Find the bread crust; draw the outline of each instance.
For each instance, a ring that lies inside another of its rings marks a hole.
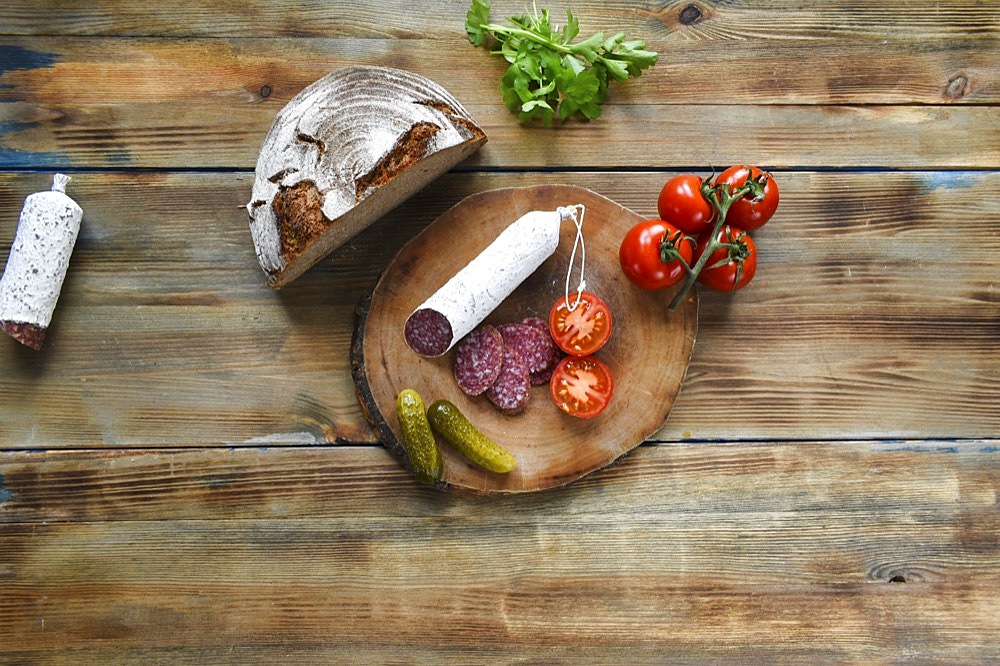
[[[439,85],[412,72],[384,67],[358,66],[339,69],[303,90],[278,114],[261,148],[251,200],[247,207],[257,256],[270,284],[276,288],[286,285],[354,235],[481,147],[487,136],[455,98]]]

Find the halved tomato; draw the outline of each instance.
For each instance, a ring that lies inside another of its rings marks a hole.
[[[610,309],[604,301],[589,291],[570,293],[568,300],[564,297],[559,298],[550,311],[549,318],[550,333],[558,346],[566,353],[575,356],[586,356],[594,353],[606,343],[612,333],[612,318]],[[575,302],[576,306],[571,310],[569,309]]]
[[[550,382],[550,394],[556,405],[567,414],[584,419],[591,418],[601,413],[608,405],[613,394],[614,382],[608,366],[596,358],[587,356],[582,357],[566,356],[556,367]]]

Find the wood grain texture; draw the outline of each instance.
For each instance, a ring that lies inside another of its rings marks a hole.
[[[521,126],[499,103],[503,60],[465,41],[466,2],[342,2],[328,0],[173,2],[10,0],[0,5],[0,262],[5,262],[24,195],[47,187],[53,169],[67,169],[86,216],[44,355],[0,343],[0,662],[9,663],[826,663],[1000,663],[1000,315],[998,290],[1000,155],[1000,4],[984,1],[555,0],[543,3],[560,22],[570,4],[587,32],[625,30],[660,51],[661,62],[637,80],[613,88],[603,119],[553,130]],[[355,400],[347,356],[355,306],[399,248],[457,201],[490,188],[564,183],[585,186],[641,214],[654,215],[654,194],[672,173],[748,161],[775,168],[783,199],[777,215],[757,236],[762,261],[753,284],[736,297],[701,292],[698,340],[684,386],[664,428],[618,463],[559,490],[515,496],[474,496],[423,488],[377,443]],[[297,92],[336,68],[354,63],[411,69],[444,85],[487,131],[489,146],[352,241],[280,295],[267,288],[258,269],[244,211],[258,149],[277,111]],[[493,0],[495,19],[524,11],[524,1]]]
[[[1000,41],[992,40],[950,53],[953,43],[916,50],[906,41],[895,67],[883,44],[871,43],[834,74],[825,65],[832,57],[845,58],[838,50],[792,39],[790,47],[752,46],[685,46],[683,58],[665,60],[639,79],[614,88],[603,118],[590,124],[573,122],[558,130],[521,124],[503,107],[497,87],[505,66],[502,59],[460,41],[452,48],[442,48],[439,40],[213,39],[182,41],[158,38],[6,38],[2,53],[9,63],[0,74],[4,102],[0,125],[0,167],[15,168],[253,168],[262,140],[279,109],[305,87],[338,68],[361,63],[406,68],[444,85],[469,111],[491,139],[489,146],[466,163],[473,168],[542,168],[563,163],[592,168],[685,165],[728,164],[754,154],[757,163],[775,166],[929,168],[991,168],[1000,163],[1000,140],[993,107],[1000,92]],[[732,75],[745,70],[747,60],[756,62],[751,74]]]
[[[996,494],[1000,484],[1000,458],[996,440],[929,446],[924,442],[766,445],[643,446],[616,466],[556,492],[504,497],[444,494],[416,485],[383,450],[366,447],[0,454],[4,499],[0,504],[0,655],[5,661],[61,659],[147,660],[167,657],[174,663],[237,658],[254,662],[281,656],[359,662],[489,658],[507,661],[662,663],[664,659],[718,659],[734,655],[747,662],[884,661],[905,653],[911,659],[986,663],[996,659],[1000,628]]]
[[[644,444],[615,465],[562,488],[529,495],[483,495],[454,488],[446,494],[419,484],[380,446],[268,446],[29,451],[0,452],[0,523],[12,525],[235,520],[240,521],[406,519],[491,520],[490,515],[534,522],[521,512],[553,511],[545,524],[555,524],[564,517],[609,519],[623,514],[654,517],[672,513],[677,521],[687,515],[753,512],[878,515],[946,513],[951,516],[976,506],[988,516],[995,501],[1000,463],[997,439],[856,441],[783,443],[771,441],[682,444]]]
[[[399,248],[445,210],[470,194],[484,190],[541,183],[573,183],[608,195],[640,214],[655,215],[654,195],[669,174],[453,174],[442,178],[403,207],[364,232],[289,289],[275,294],[260,276],[242,204],[251,182],[244,174],[78,174],[73,185],[86,217],[43,357],[12,344],[0,345],[0,364],[7,374],[0,386],[0,448],[173,445],[259,441],[267,443],[372,442],[373,437],[354,398],[348,357],[355,307]],[[689,373],[669,419],[656,438],[672,441],[746,437],[748,430],[765,439],[991,437],[1000,431],[1000,330],[997,257],[1000,239],[994,232],[1000,215],[991,198],[1000,183],[995,174],[974,172],[855,174],[779,172],[783,200],[775,219],[757,235],[762,256],[755,282],[735,298],[701,290],[700,326]],[[0,181],[0,261],[5,261],[23,196],[45,185],[48,175],[6,174]],[[719,413],[714,405],[722,398],[738,400],[742,413]],[[954,233],[957,218],[967,233]]]
[[[464,22],[469,3],[444,0],[427,0],[416,13],[406,0],[388,0],[375,4],[336,4],[319,0],[299,0],[279,5],[263,0],[206,3],[193,0],[180,0],[168,6],[138,6],[127,0],[102,0],[98,2],[9,0],[0,10],[0,35],[73,35],[198,37],[261,37],[390,38],[404,40],[420,37],[452,38],[456,34],[464,37]],[[562,24],[568,7],[580,18],[583,29],[611,34],[620,29],[643,34],[649,39],[744,41],[752,38],[765,39],[918,40],[997,37],[1000,12],[992,3],[963,0],[945,0],[925,9],[904,0],[883,0],[876,5],[860,5],[850,0],[831,0],[820,5],[788,0],[775,0],[764,5],[748,0],[728,0],[724,2],[632,2],[628,0],[554,0],[546,3],[556,21]],[[491,18],[497,22],[526,8],[515,1],[494,0]]]

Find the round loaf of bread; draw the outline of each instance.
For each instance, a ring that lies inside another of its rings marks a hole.
[[[408,71],[376,66],[351,66],[333,72],[301,91],[281,110],[265,138],[258,159],[251,199],[247,206],[256,253],[270,285],[276,288],[288,284],[339,246],[484,145],[487,136],[455,98],[434,81]]]

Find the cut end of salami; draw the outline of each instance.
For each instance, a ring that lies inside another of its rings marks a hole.
[[[0,328],[6,334],[22,344],[35,350],[41,350],[43,345],[46,332],[46,329],[34,324],[22,322],[2,321],[0,324]]]
[[[503,339],[499,331],[493,326],[486,324],[474,330],[456,344],[454,359],[454,376],[460,388],[469,396],[478,396],[485,392],[498,378],[502,369],[504,346]]]
[[[417,354],[424,357],[437,357],[443,355],[451,346],[453,338],[453,332],[451,324],[445,315],[432,309],[422,308],[413,312],[405,322],[404,331],[404,337],[407,345]]]
[[[530,396],[530,375],[527,364],[516,351],[505,348],[502,367],[498,378],[485,393],[490,402],[507,415],[515,415],[524,410],[528,403]]]

